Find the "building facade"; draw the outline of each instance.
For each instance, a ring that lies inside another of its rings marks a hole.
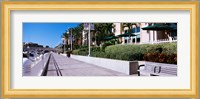
[[[122,37],[118,39],[120,40],[122,44],[150,44],[166,42],[176,42],[177,40],[177,30],[170,31],[168,30],[144,30],[143,28],[150,26],[157,25],[163,25],[170,24],[174,25],[175,28],[177,28],[177,24],[175,23],[134,23],[131,27],[131,30],[128,29],[130,29],[130,27],[122,26],[123,23],[113,23],[114,25],[113,33],[114,33],[116,37],[117,35],[127,33],[129,30],[133,34],[135,34],[135,36],[127,37]]]
[[[140,30],[141,30],[140,37],[140,41],[141,39],[140,43],[144,44],[147,43],[151,43],[151,44],[155,43],[170,42],[176,42],[177,40],[177,30],[172,30],[174,31],[168,30],[145,30],[141,28],[144,28],[149,26],[162,25],[166,25],[166,23],[141,23],[140,26],[141,27]],[[168,24],[172,24],[176,25],[173,27],[177,28],[177,24],[175,23],[170,23]]]
[[[147,30],[143,29],[143,28],[151,26],[158,25],[174,24],[177,29],[177,24],[175,23],[131,23],[133,24],[129,23],[129,26],[129,27],[124,25],[124,23],[113,23],[112,32],[115,36],[119,36],[118,35],[130,32],[133,34],[134,34],[134,36],[124,37],[119,37],[118,39],[121,44],[150,44],[166,42],[176,42],[177,40],[177,30],[173,31],[161,30]],[[88,31],[87,29],[82,31],[82,45],[88,45]],[[96,30],[91,30],[90,37],[91,45],[96,45],[96,42],[92,40],[93,36],[95,36],[94,31]],[[131,24],[131,27],[130,25]]]

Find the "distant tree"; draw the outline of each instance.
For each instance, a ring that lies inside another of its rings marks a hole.
[[[94,24],[95,28],[95,32],[94,30],[95,36],[94,35],[93,40],[96,40],[97,45],[99,45],[103,42],[105,41],[105,37],[108,36],[114,35],[112,31],[113,25],[113,23],[96,23]]]
[[[106,40],[104,38],[107,36],[115,35],[112,33],[113,23],[94,23],[95,30],[93,31],[94,35],[93,33],[92,41],[96,41],[98,46],[100,44],[104,41]],[[82,45],[82,33],[84,26],[83,28],[83,23],[79,24],[77,27],[71,28],[70,28],[63,33],[61,37],[63,37],[68,41],[71,35],[71,31],[72,32],[73,38],[74,39],[73,44],[76,45],[74,44],[78,45],[79,41],[80,41]]]
[[[66,41],[66,45],[65,45],[67,49],[69,46],[70,46],[68,42],[70,39],[71,41],[70,37],[71,39],[71,34],[72,32],[73,44],[74,45],[79,45],[79,41],[81,45],[82,43],[82,35],[83,27],[83,23],[80,24],[76,27],[70,28],[65,31],[61,36],[62,39],[64,37]]]
[[[49,48],[48,44],[46,47],[45,45],[45,48]]]
[[[80,40],[81,44],[82,44],[82,34],[83,28],[83,24],[79,24],[77,27],[71,28],[73,29],[69,32],[73,32],[72,33],[74,39],[74,43],[78,45]]]
[[[68,42],[67,42],[69,38],[68,39],[69,35],[68,30],[67,30],[62,34],[61,38],[65,38],[66,42],[66,45],[68,45]]]

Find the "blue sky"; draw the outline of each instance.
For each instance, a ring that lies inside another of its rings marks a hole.
[[[23,23],[23,42],[30,42],[37,43],[44,46],[49,45],[47,46],[54,47],[60,43],[61,43],[61,37],[62,35],[68,28],[75,27],[79,24],[81,23]]]

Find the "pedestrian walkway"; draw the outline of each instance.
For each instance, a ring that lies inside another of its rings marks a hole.
[[[69,58],[66,56],[61,55],[54,53],[52,53],[53,56],[62,73],[62,76],[126,76],[128,75],[119,72],[108,69],[94,65],[80,61],[70,58]],[[54,73],[50,73],[47,75],[50,76],[58,76]],[[52,68],[54,68],[52,64],[51,66],[52,67],[49,67],[52,71]],[[49,68],[49,73],[50,72],[50,70]]]

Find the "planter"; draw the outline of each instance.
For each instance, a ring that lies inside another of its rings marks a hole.
[[[137,70],[139,65],[143,63],[142,62],[134,61],[128,61],[118,60],[103,58],[91,57],[85,56],[75,55],[71,55],[71,58],[81,61],[95,65],[109,69],[123,73],[129,75],[133,74],[137,74]]]

